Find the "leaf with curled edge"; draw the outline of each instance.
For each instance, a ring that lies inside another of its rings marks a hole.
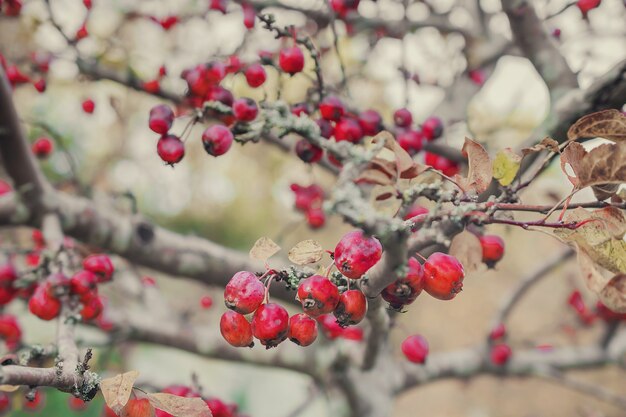
[[[201,397],[183,397],[171,394],[163,393],[152,393],[147,395],[147,397],[151,405],[156,408],[166,412],[176,417],[214,417],[206,402]]]
[[[479,238],[474,234],[466,230],[456,235],[452,240],[449,250],[449,255],[453,256],[459,260],[463,266],[464,270],[469,273],[477,270],[482,263],[482,247]]]
[[[578,177],[578,173],[581,169],[582,160],[586,153],[584,147],[577,142],[573,142],[568,145],[561,154],[560,159],[561,168],[572,184],[573,186],[578,187],[580,182]],[[570,175],[570,170],[575,175]],[[568,165],[571,169],[568,170]]]
[[[555,140],[549,137],[545,137],[542,141],[528,148],[524,148],[521,150],[523,158],[529,154],[536,153],[541,151],[548,150],[555,153],[559,153],[559,143]]]
[[[554,233],[563,240],[575,243],[597,264],[614,273],[626,273],[626,242],[622,239],[626,228],[626,220],[620,210],[613,207],[608,207],[603,209],[591,211],[582,208],[578,208],[566,214],[563,220],[567,223],[585,223],[575,229],[555,229]]]
[[[139,375],[139,371],[130,371],[111,378],[102,379],[100,383],[100,388],[107,406],[113,410],[117,414],[119,414],[130,398],[134,383]]]
[[[614,109],[608,109],[589,114],[578,119],[570,128],[567,133],[568,140],[573,141],[583,138],[590,138],[601,137],[615,142],[626,141],[626,116],[621,111]]]
[[[461,187],[466,194],[479,194],[487,190],[491,182],[493,173],[492,162],[488,154],[482,145],[475,141],[466,137],[462,150],[463,155],[468,158],[469,166],[468,174],[466,178],[458,174],[453,178]]]
[[[386,131],[383,131],[376,135],[372,140],[374,142],[383,142],[385,148],[389,150],[393,153],[396,170],[396,174],[397,178],[408,179],[414,178],[426,171],[429,167],[416,163],[407,151],[403,149],[393,136],[392,134]]]

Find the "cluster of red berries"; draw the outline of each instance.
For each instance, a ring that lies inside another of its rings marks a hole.
[[[230,344],[236,347],[252,346],[254,337],[268,348],[276,346],[288,338],[293,342],[301,346],[308,346],[316,340],[318,333],[318,322],[321,323],[324,333],[333,339],[338,337],[361,340],[362,332],[342,330],[362,322],[367,310],[367,300],[360,290],[350,289],[349,281],[346,289],[341,293],[337,284],[327,277],[319,275],[313,275],[299,281],[297,292],[297,297],[302,307],[303,312],[290,317],[286,309],[278,304],[268,302],[268,290],[259,277],[252,272],[242,271],[234,275],[226,286],[224,293],[225,305],[231,310],[224,313],[220,321],[220,329],[223,337]],[[335,248],[333,256],[335,266],[347,279],[358,279],[381,259],[382,253],[382,246],[376,238],[367,236],[361,231],[357,230],[344,235]],[[253,314],[250,322],[245,318],[246,314]],[[329,318],[331,313],[335,319]]]
[[[290,187],[295,196],[295,208],[305,214],[306,221],[310,227],[316,229],[324,226],[326,219],[322,206],[325,195],[324,190],[318,185],[314,184],[307,186],[303,186],[293,183]]]
[[[0,64],[4,70],[8,80],[12,87],[14,88],[19,85],[31,83],[36,90],[40,93],[44,93],[47,87],[46,77],[49,70],[52,59],[52,55],[47,52],[39,51],[31,54],[29,63],[31,70],[29,75],[21,70],[17,65],[8,63],[2,54],[0,54]]]
[[[45,393],[41,389],[37,389],[32,397],[28,396],[26,401],[22,405],[24,411],[31,413],[40,411],[45,404],[46,397]],[[4,392],[0,392],[0,415],[4,415],[12,411],[12,403],[11,394]]]
[[[586,325],[592,325],[598,318],[608,323],[613,322],[626,322],[626,313],[618,313],[611,310],[605,305],[601,301],[597,301],[595,308],[588,307],[584,300],[580,291],[575,289],[569,296],[567,300],[568,305],[574,310],[580,322]]]
[[[489,359],[492,364],[498,366],[503,366],[508,362],[512,355],[512,349],[506,342],[506,328],[504,324],[500,323],[491,330],[489,337],[490,342]]]

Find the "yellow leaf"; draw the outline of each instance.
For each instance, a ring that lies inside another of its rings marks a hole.
[[[520,168],[521,157],[513,152],[510,148],[507,148],[498,152],[493,162],[493,176],[501,185],[506,186],[510,185],[515,178]]]
[[[282,248],[278,245],[269,238],[266,237],[262,237],[257,240],[252,248],[249,253],[250,258],[266,262],[265,261],[275,254]]]
[[[114,377],[103,379],[100,383],[100,389],[104,397],[106,403],[116,414],[120,413],[121,409],[125,406],[129,399],[135,381],[139,375],[139,371],[131,371],[126,373],[120,374]]]

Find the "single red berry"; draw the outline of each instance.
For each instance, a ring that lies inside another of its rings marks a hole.
[[[143,90],[149,93],[154,94],[158,93],[160,90],[160,82],[157,78],[152,80],[146,81],[142,83],[142,86]]]
[[[289,320],[289,325],[288,338],[293,342],[301,346],[309,346],[316,340],[318,333],[317,326],[317,322],[312,318],[306,314],[300,313],[292,316]]]
[[[80,28],[76,31],[75,36],[75,40],[78,41],[83,39],[89,36],[89,33],[87,29],[85,24],[83,23]]]
[[[47,85],[46,80],[42,78],[34,82],[33,81],[33,85],[38,92],[41,93],[45,92]]]
[[[267,303],[259,307],[254,314],[251,323],[253,335],[267,348],[275,347],[286,339],[289,327],[289,314],[285,308],[275,303]]]
[[[166,31],[172,29],[175,25],[179,23],[179,19],[177,16],[173,15],[171,16],[167,16],[159,20],[159,23],[162,28]]]
[[[496,235],[484,235],[479,237],[480,243],[482,247],[483,258],[483,262],[491,268],[495,266],[497,262],[501,260],[504,254],[504,242],[502,238]]]
[[[334,130],[334,137],[337,142],[342,141],[348,141],[354,143],[358,143],[363,137],[363,132],[359,124],[356,120],[349,117],[344,117],[339,120],[336,124]]]
[[[101,298],[97,294],[93,293],[88,293],[88,295],[84,296],[81,300],[83,307],[80,312],[81,316],[84,321],[89,321],[97,318],[102,312],[104,308],[104,305]]]
[[[423,216],[428,214],[429,210],[421,205],[415,204],[409,210],[404,216],[403,218],[404,220],[408,220],[412,219],[415,221],[418,216]]]
[[[46,137],[39,137],[32,145],[32,150],[36,157],[42,159],[48,157],[53,150],[53,143],[50,138]]]
[[[319,161],[323,157],[323,152],[322,148],[312,144],[306,139],[301,139],[296,143],[295,150],[298,157],[303,161],[307,163],[315,163]]]
[[[220,62],[215,61],[207,63],[203,67],[203,75],[205,79],[208,83],[212,85],[216,85],[220,83],[224,78],[226,74],[226,66]]]
[[[426,165],[428,165],[440,171],[445,175],[451,177],[457,174],[460,169],[458,164],[442,156],[429,152],[425,152],[424,156]]]
[[[4,392],[0,392],[0,415],[3,415],[8,412],[11,408],[11,398],[8,394]]]
[[[423,290],[424,280],[424,272],[421,264],[415,258],[411,257],[408,261],[408,271],[406,275],[386,287],[381,294],[383,299],[388,302],[393,309],[400,310],[403,306],[413,303]]]
[[[298,103],[291,106],[291,113],[295,115],[296,116],[307,115],[309,114],[309,110],[308,105],[306,102],[301,102],[303,103]]]
[[[202,133],[202,142],[206,152],[213,156],[220,156],[226,153],[231,147],[234,140],[232,132],[225,126],[216,124],[209,127]]]
[[[468,72],[468,75],[470,79],[474,84],[478,86],[482,86],[485,83],[486,79],[486,75],[483,69],[473,69]]]
[[[223,337],[229,344],[235,347],[251,347],[254,345],[251,325],[243,315],[233,311],[228,310],[221,316],[220,323],[220,330]]]
[[[14,299],[16,295],[18,295],[19,290],[15,288],[12,286],[0,286],[0,306],[3,306],[8,304]]]
[[[176,135],[168,134],[163,136],[158,140],[157,145],[157,153],[161,159],[169,165],[173,165],[181,161],[185,154],[185,149],[184,144]]]
[[[440,118],[432,116],[425,120],[421,127],[421,130],[425,138],[429,141],[431,141],[438,138],[442,136],[443,130],[443,124]]]
[[[363,330],[359,327],[353,326],[345,328],[341,327],[337,322],[334,316],[330,314],[325,315],[316,318],[324,334],[328,339],[333,340],[339,338],[356,341],[363,341]]]
[[[279,56],[279,65],[282,70],[288,74],[293,75],[297,73],[302,71],[304,67],[304,55],[302,51],[299,47],[294,45],[295,46],[281,49]]]
[[[401,132],[397,134],[397,140],[400,146],[410,154],[413,155],[420,151],[423,147],[424,135],[418,130],[409,129]]]
[[[361,230],[355,230],[344,235],[335,248],[334,253],[334,262],[339,271],[348,278],[358,279],[379,261],[382,255],[382,246],[377,238],[366,236]]]
[[[334,128],[333,126],[328,120],[324,119],[318,119],[317,118],[316,123],[320,129],[320,135],[325,138],[327,139],[331,138],[334,134]]]
[[[0,196],[8,193],[12,191],[13,190],[10,184],[3,180],[0,180]]]
[[[382,123],[382,118],[378,112],[374,110],[367,110],[360,113],[358,117],[358,121],[362,130],[364,134],[369,136],[373,136],[380,132],[383,128]]]
[[[82,102],[82,108],[85,113],[91,114],[94,112],[95,108],[95,102],[91,99],[87,99]]]
[[[315,184],[307,186],[301,186],[297,184],[291,184],[290,187],[295,195],[295,207],[299,210],[307,212],[310,208],[321,206],[324,198],[324,190],[319,185]]]
[[[86,257],[83,261],[82,265],[85,270],[91,272],[97,276],[99,282],[106,282],[111,280],[114,271],[114,267],[112,262],[108,255],[101,254],[93,254]]]
[[[234,97],[230,91],[220,86],[211,86],[206,96],[206,101],[217,101],[227,106],[232,107],[234,101]],[[229,115],[231,118],[233,117]]]
[[[491,331],[489,335],[490,340],[495,341],[504,338],[506,334],[506,328],[504,324],[500,323],[494,327]]]
[[[491,363],[497,366],[502,366],[506,364],[509,360],[512,354],[511,348],[507,344],[503,343],[502,344],[498,344],[491,347],[490,356]]]
[[[312,207],[305,212],[306,219],[307,223],[311,228],[316,229],[323,227],[325,223],[326,218],[323,209],[316,207]]]
[[[411,125],[413,120],[411,112],[407,108],[402,108],[395,111],[393,117],[395,125],[399,127],[407,128]]]
[[[331,0],[330,5],[333,10],[339,17],[344,18],[349,13],[357,10],[360,0]]]
[[[464,270],[462,265],[455,257],[439,252],[434,252],[427,260],[424,265],[424,290],[437,299],[446,300],[453,299],[462,289],[464,274]]]
[[[29,411],[35,411],[39,410],[43,407],[46,398],[45,393],[40,390],[37,390],[32,400],[28,400],[23,403],[24,408]]]
[[[243,65],[238,55],[231,55],[226,59],[225,64],[225,70],[227,74],[231,74],[234,73],[239,72]]]
[[[243,19],[244,25],[247,29],[251,29],[254,28],[256,15],[256,12],[254,7],[248,3],[243,3],[241,4],[243,15]]]
[[[364,318],[367,311],[367,301],[364,294],[359,290],[347,290],[339,296],[339,301],[333,313],[336,318],[339,325],[345,327],[360,323]]]
[[[203,296],[200,301],[201,308],[205,309],[209,309],[211,308],[213,304],[213,300],[211,296],[207,295],[205,296]]]
[[[343,104],[340,99],[334,96],[326,96],[319,104],[320,114],[322,118],[329,121],[333,121],[337,122],[344,116],[345,112],[345,108]]]
[[[0,265],[0,286],[4,287],[11,286],[18,277],[17,272],[11,262],[10,262]]]
[[[5,7],[4,12],[6,16],[10,16],[12,17],[17,16],[20,14],[22,7],[22,0],[7,0],[7,3]]]
[[[301,281],[298,287],[297,295],[304,312],[313,317],[332,312],[338,304],[340,296],[337,286],[328,279],[319,275],[313,275]]]
[[[74,411],[81,411],[87,409],[87,405],[82,399],[72,396],[68,399],[68,407]]]
[[[559,40],[561,37],[562,32],[560,28],[554,28],[552,31],[552,35],[555,39]]]
[[[159,134],[163,135],[167,133],[171,127],[174,121],[174,113],[172,109],[168,106],[164,104],[154,106],[150,111],[149,116],[149,128],[153,131]]]
[[[210,0],[209,10],[216,10],[221,12],[225,14],[227,10],[227,0]]]
[[[22,336],[22,330],[20,325],[17,319],[14,315],[8,314],[0,314],[0,337],[8,343],[16,343],[20,341]]]
[[[122,409],[120,413],[120,417],[155,417],[155,408],[151,404],[147,398],[131,398]]]
[[[253,99],[249,98],[241,98],[234,101],[232,108],[234,117],[239,121],[248,122],[253,121],[257,117],[258,113],[258,108],[256,103]]]
[[[70,290],[72,294],[80,295],[81,296],[95,291],[97,287],[98,277],[93,273],[89,271],[85,270],[81,270],[74,275],[70,280]]]
[[[404,340],[401,345],[401,349],[406,358],[411,362],[421,364],[425,363],[427,357],[429,352],[429,346],[427,340],[423,336],[419,335],[411,335]]]
[[[226,307],[239,313],[243,314],[247,314],[251,313],[261,306],[265,297],[265,287],[256,275],[251,272],[245,271],[240,271],[234,275],[226,286],[224,292],[224,299]]]
[[[576,4],[585,19],[587,16],[588,12],[595,8],[596,8],[601,4],[601,0],[578,0]]]
[[[228,404],[219,399],[214,397],[214,398],[205,399],[205,402],[208,406],[213,416],[214,417],[237,417],[237,404]]]
[[[193,68],[185,70],[181,75],[184,80],[186,81],[190,92],[194,95],[200,97],[204,97],[208,92],[212,85],[212,84],[205,76],[206,70],[203,65],[199,65]]]
[[[83,3],[86,9],[89,10],[92,8],[92,0],[83,0]]]
[[[46,283],[38,285],[31,297],[28,304],[30,312],[41,319],[46,321],[54,319],[59,315],[61,308],[61,304],[58,299],[49,295],[48,286]]]
[[[247,67],[244,74],[247,82],[250,87],[256,88],[264,84],[267,76],[264,68],[261,64],[255,63]]]

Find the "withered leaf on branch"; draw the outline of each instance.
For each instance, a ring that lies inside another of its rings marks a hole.
[[[265,261],[282,249],[268,237],[261,237],[256,241],[254,245],[251,249],[249,253],[250,258],[262,261]]]
[[[515,178],[520,168],[521,157],[514,152],[510,148],[506,148],[498,152],[493,162],[493,176],[501,185],[506,186],[510,185]]]
[[[214,417],[205,401],[201,398],[197,397],[191,398],[164,393],[152,393],[148,395],[148,399],[152,405],[156,408],[166,412],[176,417]]]
[[[290,261],[298,265],[305,265],[315,263],[322,259],[324,253],[324,249],[317,241],[309,239],[300,242],[290,249],[288,256]]]
[[[469,167],[467,178],[457,174],[454,179],[461,187],[466,194],[479,194],[485,191],[489,186],[491,182],[493,173],[492,164],[490,157],[482,145],[466,137],[462,152],[468,159]]]
[[[542,141],[536,144],[531,147],[522,149],[522,156],[526,156],[526,155],[546,150],[556,153],[560,152],[559,151],[559,143],[555,140],[549,137],[545,137]]]
[[[614,109],[608,109],[586,115],[581,118],[570,127],[567,134],[570,141],[574,141],[583,138],[590,138],[601,137],[615,142],[626,141],[626,118],[621,111]]]
[[[596,267],[592,259],[586,254],[584,250],[578,247],[578,261],[583,277],[588,288],[598,295],[603,304],[613,311],[620,313],[626,313],[626,275],[622,274],[617,274],[611,278],[603,275]]]
[[[135,381],[139,375],[139,371],[130,371],[111,378],[102,379],[100,383],[100,389],[107,405],[118,415],[129,400],[132,390]]]
[[[477,270],[480,265],[482,265],[482,247],[479,238],[474,234],[466,230],[456,235],[452,241],[449,250],[449,255],[456,257],[463,266],[466,272],[472,272]]]

